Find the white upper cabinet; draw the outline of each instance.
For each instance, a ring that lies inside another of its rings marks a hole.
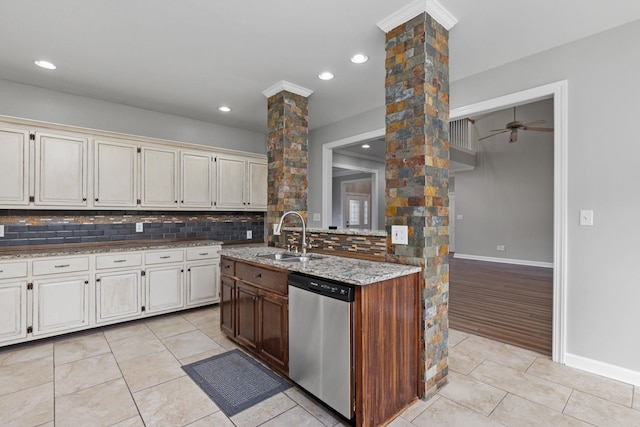
[[[244,209],[245,205],[244,196],[244,190],[246,161],[242,158],[233,156],[219,155],[217,158],[217,200],[216,207],[219,209]]]
[[[188,210],[267,211],[268,168],[266,156],[208,147],[100,131],[94,131],[44,123],[33,128],[33,123],[20,120],[0,122],[0,146],[3,150],[0,159],[0,209],[109,209],[138,210]]]
[[[221,209],[246,210],[266,210],[267,206],[268,168],[266,160],[227,155],[217,155],[217,199],[216,208]]]
[[[181,151],[180,207],[185,208],[200,209],[211,209],[213,205],[213,178],[212,167],[213,159],[212,155],[207,153],[191,152]]]
[[[137,154],[138,146],[132,143],[121,142],[104,139],[94,139],[94,207],[122,207],[131,208],[137,206],[138,173],[138,158]]]
[[[35,149],[35,204],[43,206],[87,206],[87,173],[88,139],[84,137],[40,132],[36,132]]]
[[[268,165],[266,161],[254,160],[248,160],[248,167],[247,194],[247,209],[256,210],[266,210],[268,203]]]
[[[29,131],[0,127],[0,147],[2,147],[2,156],[0,156],[0,204],[5,205],[29,205]]]
[[[145,207],[168,208],[178,208],[178,151],[173,149],[147,146],[143,146],[141,150],[142,159],[141,163],[142,171],[142,198],[141,205]]]

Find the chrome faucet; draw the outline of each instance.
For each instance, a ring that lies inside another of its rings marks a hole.
[[[274,230],[274,235],[280,235],[281,230],[283,223],[285,217],[290,214],[294,214],[298,216],[301,220],[302,224],[302,242],[301,246],[303,254],[306,254],[307,245],[306,240],[306,227],[305,222],[303,216],[299,212],[295,211],[289,211],[285,212],[281,218],[279,223]]]

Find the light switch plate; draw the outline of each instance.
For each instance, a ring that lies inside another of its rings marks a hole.
[[[143,223],[136,223],[136,232],[143,232]]]
[[[4,237],[5,230],[4,229],[4,225],[0,225],[0,237]]]
[[[580,210],[580,217],[579,224],[582,226],[593,226],[593,210]]]
[[[252,230],[247,230],[246,233],[246,238],[248,239],[252,239]]]
[[[392,244],[401,244],[408,245],[408,226],[391,226],[392,238]]]
[[[321,219],[321,214],[319,213],[313,213],[313,221],[320,221]]]
[[[464,215],[462,214],[457,214],[456,217],[456,219],[461,220],[465,219],[464,218]]]

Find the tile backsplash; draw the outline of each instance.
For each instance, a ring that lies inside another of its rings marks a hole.
[[[5,236],[0,239],[0,246],[14,246],[71,243],[81,243],[140,240],[187,238],[202,238],[227,242],[250,241],[264,241],[264,213],[227,213],[223,212],[209,213],[136,212],[131,214],[121,212],[87,211],[5,211],[0,211],[0,225],[4,225]],[[136,223],[143,223],[143,232],[136,232]],[[252,238],[247,240],[247,231],[251,231]]]

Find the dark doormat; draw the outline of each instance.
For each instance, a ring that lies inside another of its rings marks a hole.
[[[288,382],[241,351],[236,349],[181,367],[217,405],[228,417],[232,416],[270,397],[291,387]]]

